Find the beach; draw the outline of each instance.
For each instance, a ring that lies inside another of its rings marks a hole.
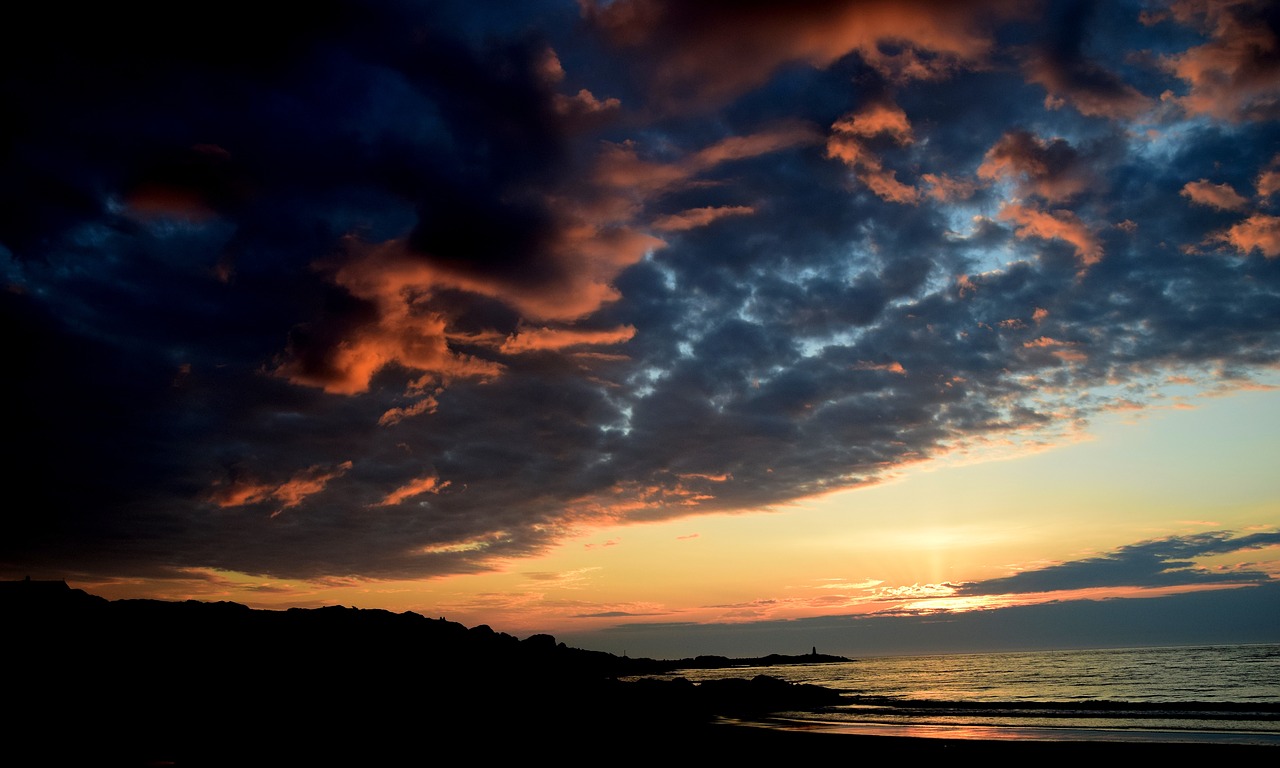
[[[838,726],[817,726],[804,730],[784,729],[761,724],[721,721],[707,727],[696,750],[729,758],[774,759],[794,758],[843,760],[876,758],[931,757],[1002,760],[1073,759],[1154,759],[1176,763],[1210,760],[1260,759],[1273,760],[1280,755],[1280,744],[1228,743],[1190,738],[1165,741],[1120,740],[1109,738],[1063,736],[1055,739],[1029,738],[980,738],[970,731],[954,729],[954,735],[946,737],[941,729],[928,736],[910,736],[902,729],[881,727],[881,735],[874,735],[871,731],[842,729]]]
[[[559,712],[552,720],[544,710],[523,718],[503,705],[422,718],[406,711],[382,721],[331,709],[291,714],[276,722],[247,723],[235,717],[215,724],[203,737],[175,741],[153,731],[154,742],[142,731],[65,734],[28,740],[36,731],[26,729],[14,744],[25,745],[7,764],[34,768],[72,763],[135,767],[208,768],[227,765],[260,766],[320,765],[408,766],[437,764],[442,760],[488,764],[545,759],[562,766],[593,765],[616,761],[691,764],[795,764],[798,760],[838,763],[911,759],[987,760],[996,763],[1059,760],[1155,760],[1175,764],[1223,764],[1229,760],[1273,762],[1280,752],[1276,744],[1222,743],[1183,735],[1175,741],[1103,740],[1061,732],[1056,738],[981,737],[981,731],[961,728],[933,728],[929,736],[909,735],[910,728],[883,726],[866,729],[830,724],[798,725],[765,719],[754,721],[720,718],[707,723],[665,722],[660,715],[638,721],[615,719],[583,702],[583,712]]]

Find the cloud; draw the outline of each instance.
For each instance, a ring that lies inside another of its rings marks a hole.
[[[1185,84],[1182,92],[1166,91],[1161,98],[1177,104],[1193,115],[1201,114],[1232,122],[1275,119],[1280,113],[1280,29],[1274,5],[1264,0],[1181,0],[1170,5],[1169,18],[1208,36],[1209,42],[1161,58],[1162,65]]]
[[[857,112],[845,115],[832,126],[833,131],[858,137],[869,138],[882,135],[890,137],[899,145],[909,144],[914,140],[910,124],[904,111],[895,104],[876,103],[868,106]]]
[[[1026,649],[1153,647],[1174,642],[1186,646],[1269,642],[1280,626],[1273,608],[1280,597],[1280,585],[1274,583],[1243,588],[1219,590],[1144,599],[1085,600],[1041,605],[1026,605],[950,614],[849,616],[844,615],[752,622],[725,622],[705,624],[626,622],[599,633],[563,635],[566,642],[585,647],[614,647],[623,643],[630,651],[656,658],[683,658],[707,653],[742,657],[766,655],[781,647],[816,647],[823,652],[861,656],[1004,651]]]
[[[1028,81],[1043,86],[1046,91],[1045,108],[1052,110],[1069,104],[1083,115],[1117,119],[1134,119],[1154,106],[1155,102],[1121,79],[1118,75],[1084,53],[1089,34],[1096,28],[1092,23],[1099,7],[1094,3],[1064,3],[1051,10],[1052,20],[1046,25],[1048,38],[1031,52],[1025,65]]]
[[[586,89],[581,89],[572,96],[557,95],[555,100],[556,110],[563,115],[578,117],[585,117],[618,110],[622,103],[616,98],[609,98],[602,101]]]
[[[446,482],[441,484],[438,477],[434,475],[429,475],[411,481],[397,488],[390,493],[380,502],[375,506],[394,506],[400,504],[408,499],[427,493],[437,493],[450,483]]]
[[[1264,197],[1268,197],[1280,190],[1280,171],[1270,170],[1265,170],[1260,173],[1256,183],[1258,195]]]
[[[495,376],[501,372],[502,364],[453,351],[446,336],[447,319],[439,313],[417,310],[405,301],[406,292],[416,289],[426,290],[433,282],[430,266],[418,263],[395,248],[375,249],[342,268],[335,278],[357,301],[323,319],[303,324],[292,330],[287,351],[273,373],[294,383],[319,387],[333,394],[352,395],[367,391],[375,374],[393,364],[435,380]]]
[[[956,594],[964,596],[1085,589],[1104,586],[1155,587],[1204,584],[1242,584],[1268,582],[1271,578],[1262,571],[1215,571],[1196,566],[1194,558],[1280,546],[1280,533],[1270,532],[1236,536],[1223,532],[1208,533],[1162,539],[1125,546],[1107,555],[1064,563],[1018,573],[1011,576],[958,585]]]
[[[1019,194],[1037,196],[1049,202],[1061,202],[1071,199],[1089,188],[1091,179],[1078,153],[1066,140],[1058,138],[1046,141],[1026,131],[1014,130],[1006,133],[988,151],[977,171],[978,178],[994,181],[1009,180],[1015,184]]]
[[[1257,249],[1267,260],[1280,256],[1280,217],[1259,213],[1250,216],[1245,220],[1233,225],[1216,237],[1222,241],[1234,247],[1246,255]]]
[[[845,115],[832,125],[832,132],[827,141],[826,153],[828,157],[839,160],[854,170],[858,178],[880,198],[897,203],[915,203],[919,196],[918,190],[897,180],[895,171],[883,168],[881,159],[871,149],[867,140],[882,136],[899,145],[907,145],[913,142],[911,127],[903,110],[892,104],[872,104],[857,112]]]
[[[808,0],[783,7],[717,2],[692,5],[664,0],[623,0],[609,3],[583,2],[585,18],[621,49],[642,49],[653,90],[668,104],[720,103],[766,81],[778,69],[795,62],[822,68],[853,52],[886,77],[905,81],[939,78],[965,66],[983,65],[995,43],[988,26],[992,21],[1023,15],[1018,3],[995,0],[961,5],[925,0],[846,3],[829,0]]]
[[[888,372],[896,374],[905,375],[906,371],[901,364],[897,362],[883,363],[873,363],[865,361],[859,361],[853,366],[859,370],[871,370]]]
[[[520,354],[537,351],[556,350],[580,346],[613,345],[623,343],[631,339],[635,334],[635,328],[631,326],[625,326],[612,329],[600,330],[541,328],[530,328],[522,329],[504,341],[500,349],[504,354]]]
[[[705,207],[687,210],[679,213],[662,216],[655,220],[653,228],[663,231],[683,231],[702,227],[720,219],[728,217],[750,215],[755,213],[755,209],[749,206],[721,206],[717,207]]]
[[[966,200],[972,197],[977,190],[977,185],[973,182],[963,179],[957,179],[944,174],[924,173],[921,178],[929,187],[928,195],[939,202],[946,202]]]
[[[816,143],[821,140],[815,128],[807,123],[790,121],[745,135],[733,135],[722,138],[701,149],[683,155],[672,161],[665,162],[641,157],[639,146],[633,141],[605,144],[591,173],[600,187],[615,195],[625,193],[630,194],[655,195],[688,185],[697,176],[728,162],[753,158],[797,146]]]
[[[1017,225],[1015,233],[1020,238],[1031,237],[1062,240],[1072,245],[1082,267],[1088,267],[1099,262],[1103,256],[1101,244],[1092,232],[1071,210],[1044,211],[1025,205],[1011,203],[1003,206],[998,213],[998,219],[1010,221]]]
[[[123,193],[125,204],[130,215],[145,221],[168,218],[197,222],[204,222],[239,205],[249,192],[247,180],[240,177],[228,151],[216,145],[198,144],[182,150],[174,150],[152,160],[145,166],[136,171]]]
[[[1151,24],[1057,4],[913,2],[763,4],[632,2],[522,4],[496,16],[471,3],[329,2],[300,18],[262,20],[258,7],[232,0],[215,17],[156,37],[126,9],[34,10],[0,72],[13,115],[0,158],[0,311],[8,336],[0,396],[30,416],[12,424],[6,479],[46,494],[38,513],[0,520],[0,559],[14,567],[129,577],[188,568],[293,579],[416,578],[478,571],[541,552],[594,525],[752,510],[879,482],[899,468],[988,445],[1046,445],[1112,408],[1150,405],[1168,376],[1184,376],[1205,390],[1262,380],[1280,362],[1273,182],[1276,134],[1262,86],[1247,92],[1249,65],[1265,74],[1266,56],[1236,47],[1252,5],[1214,6]],[[1213,45],[1240,54],[1193,84],[1160,62]],[[1251,205],[1226,211],[1194,202],[1189,179],[1227,186]],[[1191,99],[1136,114],[1130,89]],[[1196,112],[1200,95],[1230,108]]]
[[[377,422],[381,425],[393,425],[404,419],[428,413],[434,413],[440,402],[433,396],[426,396],[408,406],[392,408],[383,413]]]
[[[1222,210],[1242,210],[1248,205],[1248,201],[1237,193],[1229,184],[1221,184],[1215,185],[1204,179],[1193,182],[1188,182],[1183,188],[1181,193],[1195,203],[1208,206]]]
[[[277,501],[282,503],[281,507],[270,515],[274,517],[284,511],[298,506],[309,497],[324,491],[329,482],[346,474],[354,466],[349,460],[334,467],[313,466],[280,483],[263,483],[253,481],[235,474],[227,483],[216,483],[210,499],[220,507],[233,507],[251,505],[267,501]]]
[[[570,618],[625,618],[666,615],[665,613],[651,612],[647,613],[641,612],[611,611],[602,611],[604,612],[591,613],[573,614]]]

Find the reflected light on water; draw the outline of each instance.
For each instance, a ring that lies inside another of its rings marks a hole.
[[[1195,743],[1232,743],[1280,745],[1280,736],[1275,734],[1203,732],[1182,732],[1159,730],[1109,730],[1093,728],[1046,728],[1001,726],[860,723],[835,723],[779,718],[770,721],[760,722],[724,720],[737,725],[822,733],[934,739],[1068,742]]]

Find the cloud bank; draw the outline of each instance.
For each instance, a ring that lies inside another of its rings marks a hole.
[[[13,572],[147,576],[203,567],[286,578],[415,577],[478,571],[493,560],[537,553],[581,526],[750,509],[874,482],[898,466],[985,445],[1045,442],[1117,403],[1159,403],[1164,376],[1238,387],[1273,370],[1280,357],[1280,239],[1275,6],[1262,2],[1088,3],[808,2],[779,5],[639,1],[527,3],[498,15],[469,3],[324,2],[276,20],[234,0],[196,26],[163,8],[34,9],[31,23],[5,30],[3,89],[13,116],[0,138],[0,306],[9,343],[2,394],[15,414],[4,477],[28,499],[3,516],[0,559]]]

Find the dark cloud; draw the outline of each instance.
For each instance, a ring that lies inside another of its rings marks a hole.
[[[1237,537],[1222,533],[1207,533],[1190,536],[1174,537],[1126,546],[1106,555],[1020,572],[1012,576],[959,585],[956,591],[962,595],[982,595],[1083,589],[1108,586],[1159,587],[1207,584],[1242,584],[1267,582],[1271,579],[1265,572],[1246,570],[1211,570],[1195,566],[1193,558],[1227,554],[1280,545],[1280,533],[1263,533]]]
[[[1134,118],[1155,105],[1155,101],[1125,81],[1113,71],[1086,53],[1087,43],[1101,56],[1124,51],[1125,47],[1109,47],[1104,44],[1113,41],[1118,32],[1129,31],[1139,23],[1139,7],[1134,4],[1120,3],[1100,3],[1090,0],[1055,4],[1045,19],[1046,40],[1033,48],[1027,63],[1028,79],[1043,86],[1046,91],[1045,107],[1055,109],[1069,104],[1084,115],[1107,118]],[[1091,33],[1106,37],[1104,42],[1089,40]]]
[[[1245,46],[1245,17],[1274,21],[1260,6],[1169,6],[1162,20],[1077,4],[937,3],[683,4],[638,0],[597,5],[553,1],[493,11],[470,3],[323,3],[283,22],[233,2],[199,25],[162,8],[39,10],[29,23],[6,27],[0,87],[12,116],[0,130],[0,303],[11,363],[0,390],[14,414],[5,478],[33,500],[0,521],[0,564],[18,574],[152,575],[205,567],[284,577],[415,576],[483,570],[495,558],[537,553],[583,523],[641,520],[749,508],[875,481],[887,470],[994,437],[1051,433],[1123,400],[1145,402],[1164,373],[1220,371],[1215,381],[1242,382],[1280,361],[1276,197],[1267,193],[1280,130],[1268,108],[1269,49]],[[1139,123],[1131,106],[1174,93]],[[1046,87],[1076,108],[1045,104]]]

